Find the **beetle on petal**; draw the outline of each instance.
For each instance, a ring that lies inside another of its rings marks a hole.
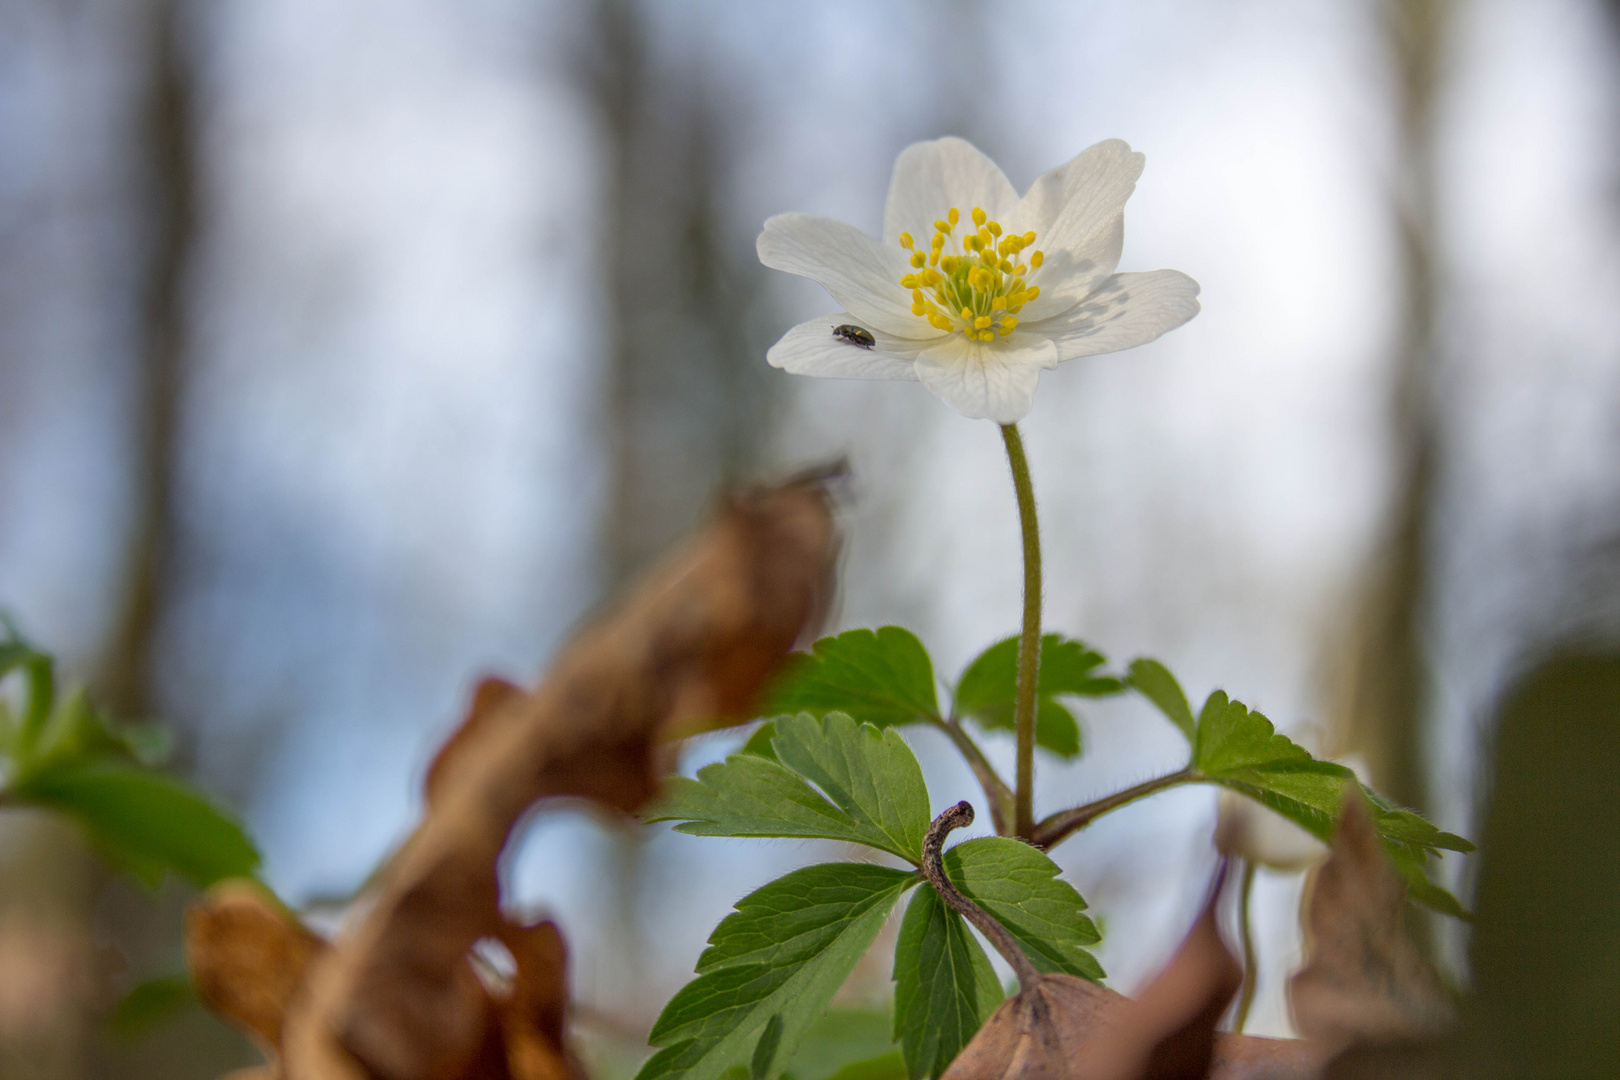
[[[884,214],[884,239],[878,242],[846,223],[799,213],[780,214],[767,220],[755,246],[764,265],[818,281],[845,310],[795,326],[768,351],[768,362],[793,373],[828,377],[918,380],[963,415],[1012,424],[1030,412],[1040,371],[1077,357],[1120,351],[1146,343],[1190,320],[1199,310],[1197,282],[1177,270],[1115,274],[1123,242],[1123,208],[1143,168],[1143,156],[1118,139],[1099,143],[1038,179],[1021,198],[995,164],[967,141],[952,137],[911,145],[896,160]],[[864,357],[845,346],[861,344]]]

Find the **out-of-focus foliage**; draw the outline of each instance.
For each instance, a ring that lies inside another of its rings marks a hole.
[[[82,690],[58,691],[52,657],[29,643],[9,623],[0,650],[0,681],[14,677],[20,692],[0,700],[0,806],[31,806],[57,811],[79,822],[108,861],[153,888],[172,872],[201,887],[229,877],[252,875],[259,865],[259,854],[238,822],[190,786],[152,769],[164,755],[165,743],[157,729],[116,724],[96,709]]]

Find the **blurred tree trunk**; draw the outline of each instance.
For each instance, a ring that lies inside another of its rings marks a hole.
[[[153,665],[156,641],[173,573],[173,552],[178,525],[175,493],[179,460],[178,429],[184,374],[184,272],[195,229],[193,138],[193,105],[182,45],[184,6],[175,0],[151,0],[149,97],[138,145],[147,152],[148,270],[141,306],[143,318],[138,377],[131,411],[134,433],[132,461],[133,511],[125,569],[126,583],[98,680],[98,701],[116,717],[146,720],[157,713]]]
[[[1390,425],[1394,478],[1386,536],[1373,564],[1349,656],[1350,669],[1337,727],[1342,744],[1334,749],[1358,752],[1366,757],[1375,786],[1400,803],[1420,809],[1426,805],[1425,721],[1432,686],[1426,636],[1430,598],[1440,430],[1437,406],[1433,395],[1439,289],[1436,245],[1435,112],[1451,8],[1449,0],[1385,0],[1383,22],[1393,70],[1398,140],[1393,208],[1398,230],[1401,276],[1401,313],[1395,350]]]
[[[603,209],[606,321],[610,336],[605,442],[611,464],[602,537],[609,586],[621,580],[688,528],[720,482],[752,467],[773,415],[770,374],[763,361],[762,271],[752,253],[753,233],[722,213],[734,175],[736,141],[750,118],[736,111],[747,95],[724,84],[707,57],[660,56],[653,51],[648,16],[634,0],[595,0],[587,88],[599,116],[608,174]]]

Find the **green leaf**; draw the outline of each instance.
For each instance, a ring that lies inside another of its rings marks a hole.
[[[767,721],[762,723],[750,736],[739,752],[765,758],[774,761],[778,760],[770,741],[775,737],[776,729],[774,721]]]
[[[174,871],[202,888],[228,877],[252,875],[259,863],[259,855],[239,824],[197,793],[176,780],[131,768],[101,763],[61,765],[20,777],[8,794],[18,801],[53,809],[78,819],[107,858],[152,887],[160,883],[166,871]]]
[[[926,649],[910,631],[890,625],[876,631],[861,629],[816,641],[810,654],[796,654],[770,691],[764,715],[805,712],[818,716],[832,710],[842,711],[857,720],[882,728],[939,716],[934,672]]]
[[[908,1076],[903,1054],[899,1049],[849,1064],[827,1077],[827,1080],[907,1080]],[[795,1075],[792,1080],[799,1080]]]
[[[775,759],[744,752],[700,770],[696,780],[676,778],[669,782],[664,798],[644,816],[647,821],[676,820],[678,831],[696,835],[751,837],[822,838],[857,842],[919,863],[922,837],[929,822],[926,787],[917,761],[899,734],[855,723],[836,712],[819,721],[807,716],[781,718],[773,724]],[[823,789],[813,789],[806,776]]]
[[[917,882],[916,874],[867,864],[838,863],[813,866],[790,873],[743,898],[717,928],[697,965],[698,977],[677,993],[662,1012],[648,1037],[651,1044],[666,1047],[643,1065],[637,1080],[667,1077],[712,1080],[733,1067],[755,1065],[759,1056],[771,1061],[792,1051],[870,945],[902,892]]]
[[[1009,931],[1039,970],[1061,972],[1097,981],[1105,977],[1102,967],[1084,947],[1097,944],[1101,937],[1092,921],[1083,913],[1088,905],[1069,883],[1058,879],[1060,868],[1041,851],[1023,842],[1003,837],[986,837],[967,840],[944,853],[944,869],[960,890],[992,915]]]
[[[1200,715],[1194,744],[1193,767],[1205,778],[1246,795],[1280,813],[1324,841],[1330,842],[1340,811],[1346,785],[1355,775],[1346,767],[1318,760],[1275,730],[1270,721],[1218,691],[1209,697]],[[1466,918],[1462,905],[1449,892],[1431,882],[1426,875],[1427,858],[1443,849],[1466,852],[1474,849],[1466,839],[1442,831],[1413,812],[1396,807],[1362,785],[1374,808],[1374,822],[1387,853],[1408,882],[1411,897],[1440,912]]]
[[[807,715],[778,718],[772,744],[781,763],[816,785],[840,809],[859,825],[877,829],[887,841],[871,845],[920,863],[922,841],[930,821],[928,794],[920,766],[905,740],[894,730],[883,731],[834,711],[818,721]]]
[[[1057,701],[1057,695],[1104,696],[1119,692],[1123,685],[1116,679],[1094,673],[1105,662],[1103,656],[1079,642],[1053,633],[1042,636],[1038,679],[1036,744],[1066,759],[1078,756],[1081,746],[1079,726],[1072,712]],[[971,717],[984,729],[1014,729],[1014,719],[1019,638],[1011,637],[992,645],[967,667],[956,689],[955,708],[957,715]]]
[[[895,954],[895,1038],[900,1042],[910,1080],[940,1076],[1005,996],[988,958],[961,916],[946,906],[931,887],[917,890],[903,919]]]
[[[118,1002],[107,1022],[110,1032],[117,1038],[127,1041],[138,1039],[200,1004],[188,975],[181,973],[152,979],[138,984]]]
[[[1126,684],[1148,698],[1186,737],[1191,744],[1195,741],[1197,725],[1186,696],[1179,683],[1163,664],[1150,658],[1139,658],[1131,663]]]

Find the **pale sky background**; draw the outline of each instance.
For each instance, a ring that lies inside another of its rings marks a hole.
[[[194,704],[200,781],[242,801],[272,884],[293,902],[352,889],[412,824],[422,770],[483,673],[530,678],[601,592],[603,326],[597,279],[602,147],[567,60],[580,8],[509,0],[232,0],[210,6],[197,35],[204,177],[201,246],[189,271],[193,381],[185,412],[187,526],[197,565],[163,638],[173,680]],[[1043,511],[1049,628],[1084,637],[1120,663],[1147,653],[1169,662],[1196,700],[1219,686],[1306,739],[1324,718],[1324,688],[1389,497],[1386,411],[1398,294],[1391,87],[1372,6],[1347,0],[986,3],[975,65],[940,71],[943,31],[930,3],[769,4],[729,1],[654,5],[658,54],[711,69],[733,99],[742,152],[722,226],[744,244],[772,212],[810,210],[876,231],[893,156],[911,140],[941,135],[939,81],[972,106],[976,137],[1020,187],[1095,141],[1121,136],[1148,157],[1128,214],[1122,271],[1176,267],[1202,283],[1203,314],[1159,343],[1047,372],[1025,431]],[[1476,741],[1500,682],[1581,585],[1572,560],[1615,534],[1620,396],[1614,39],[1596,4],[1579,0],[1475,0],[1460,10],[1440,128],[1445,456],[1433,641],[1440,659],[1434,782],[1442,826],[1467,832],[1474,809]],[[0,30],[0,214],[0,394],[0,602],[82,671],[105,628],[128,485],[120,403],[130,372],[132,217],[118,135],[130,107],[117,12],[75,21],[20,4],[13,48]],[[915,384],[813,382],[782,375],[787,406],[757,475],[849,454],[856,477],[837,629],[899,622],[920,633],[946,678],[1017,624],[1017,519],[995,428],[957,416]],[[580,999],[645,1019],[685,980],[708,932],[740,895],[830,846],[691,838],[648,829],[630,903],[641,931],[632,974],[603,891],[615,836],[573,814],[547,814],[514,849],[508,870],[519,902],[556,913],[572,943]],[[1100,955],[1116,986],[1129,992],[1160,963],[1188,924],[1210,870],[1214,795],[1194,789],[1120,811],[1054,852],[1108,930]],[[1180,766],[1185,744],[1143,705],[1121,700],[1084,709],[1087,756],[1073,767],[1042,762],[1039,806],[1048,812]],[[1263,874],[1256,907],[1268,975],[1249,1030],[1287,1032],[1279,981],[1297,950],[1297,878]],[[937,807],[975,793],[968,776],[926,732],[915,737]],[[781,329],[833,306],[815,285],[777,275]],[[739,736],[714,736],[691,749],[688,768],[724,754]]]

